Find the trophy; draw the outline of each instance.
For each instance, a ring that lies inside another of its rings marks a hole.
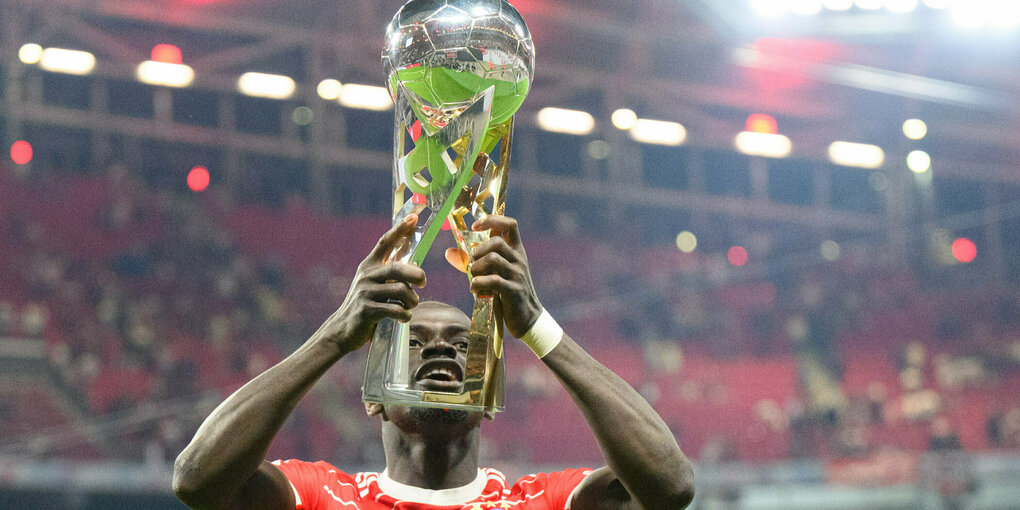
[[[444,225],[448,225],[458,248],[466,252],[489,237],[488,233],[471,231],[471,221],[504,212],[514,115],[530,89],[534,67],[534,45],[522,16],[505,0],[410,0],[397,12],[387,29],[382,59],[395,109],[393,225],[403,221],[409,214],[419,214],[419,223],[411,240],[389,257],[394,260],[421,265]],[[503,323],[493,307],[493,298],[475,296],[462,382],[458,391],[433,391],[416,388],[409,365],[409,325],[388,318],[380,322],[370,345],[362,396],[366,402],[477,411],[502,409],[504,394]]]

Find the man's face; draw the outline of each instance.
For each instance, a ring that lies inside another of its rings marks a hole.
[[[423,302],[414,309],[409,326],[409,372],[411,379],[410,384],[413,389],[424,391],[435,391],[455,393],[462,391],[470,325],[470,321],[466,315],[454,307],[439,302]]]
[[[410,384],[413,389],[424,391],[439,391],[457,393],[462,391],[470,325],[470,319],[457,308],[438,302],[423,302],[413,310],[409,328],[409,364]],[[492,412],[472,412],[421,407],[386,406],[384,417],[405,432],[439,434],[454,437],[462,435],[476,428],[483,416],[492,419]],[[369,415],[382,411],[382,406],[369,405]]]

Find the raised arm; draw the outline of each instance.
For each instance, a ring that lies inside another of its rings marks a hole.
[[[411,286],[425,286],[425,275],[421,269],[411,265],[385,262],[388,255],[412,233],[417,217],[413,216],[384,234],[368,257],[361,263],[344,302],[304,344],[287,358],[246,384],[216,408],[203,423],[190,443],[175,461],[173,487],[178,498],[195,510],[292,510],[295,506],[294,496],[287,480],[280,470],[263,459],[273,438],[302,397],[329,368],[346,354],[359,348],[371,339],[378,321],[387,317],[407,322],[419,298]]]
[[[565,333],[558,342],[542,359],[562,383],[584,415],[600,446],[608,466],[590,475],[574,494],[572,510],[609,509],[678,510],[690,504],[694,495],[693,469],[667,426],[647,402],[627,383],[588,354]],[[477,293],[498,296],[506,327],[513,336],[521,339],[535,325],[544,310],[535,293],[526,256],[515,219],[499,216],[490,216],[474,225],[475,230],[492,229],[494,237],[473,249],[470,267],[473,276],[472,290]]]

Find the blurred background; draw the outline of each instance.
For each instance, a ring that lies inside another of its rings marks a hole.
[[[507,213],[519,218],[540,297],[565,330],[641,392],[663,416],[698,469],[696,509],[894,509],[1020,508],[1020,229],[1020,2],[1013,0],[515,0],[537,43],[535,88],[518,115]],[[171,464],[208,412],[237,387],[297,348],[342,301],[358,263],[390,223],[393,114],[379,61],[384,29],[401,0],[0,0],[0,134],[0,507],[62,509],[183,508],[170,493]],[[484,461],[512,476],[566,466],[601,466],[597,445],[565,393],[529,351],[511,344],[507,411],[484,427]],[[294,413],[270,450],[270,458],[323,459],[351,472],[383,468],[377,423],[364,415],[360,401],[363,353],[335,366]],[[427,263],[428,297],[470,307],[466,279],[441,261],[442,244]]]

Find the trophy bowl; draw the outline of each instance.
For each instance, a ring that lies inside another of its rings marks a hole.
[[[494,88],[491,125],[506,122],[520,107],[530,88],[534,70],[534,45],[528,28],[518,11],[505,0],[411,0],[400,9],[387,28],[382,60],[391,95],[395,99],[401,84],[436,110],[429,117],[433,128],[444,128],[451,111],[455,112],[490,87]]]

